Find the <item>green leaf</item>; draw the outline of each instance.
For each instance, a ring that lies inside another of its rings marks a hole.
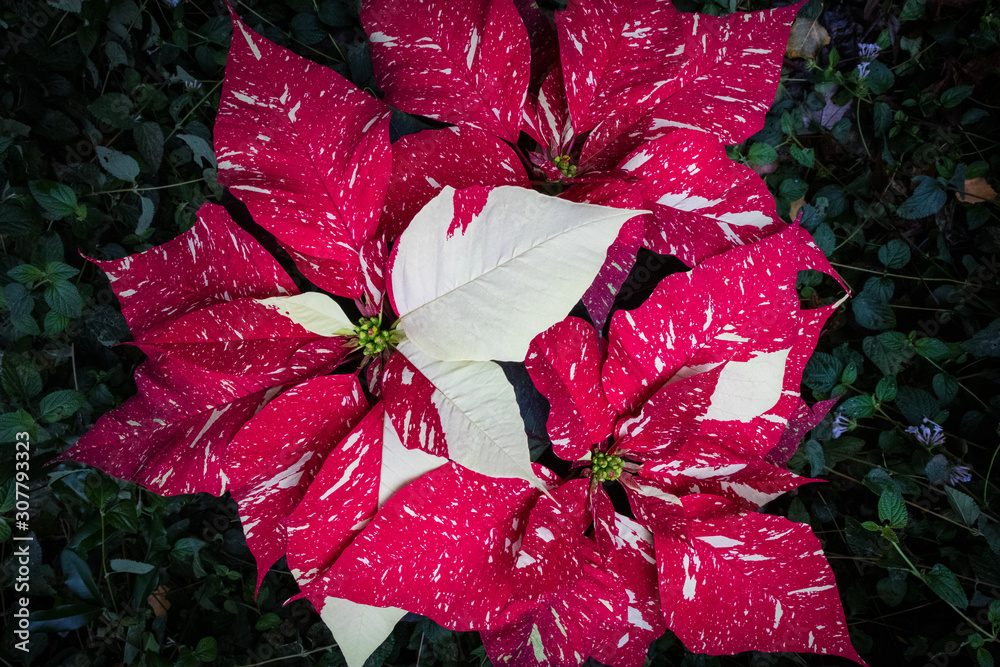
[[[55,390],[45,396],[40,403],[40,420],[50,422],[56,422],[71,416],[77,412],[85,403],[84,395],[77,390]]]
[[[900,529],[906,526],[908,519],[905,503],[900,493],[894,488],[887,487],[881,495],[878,504],[878,514],[881,521],[886,522],[894,529]]]
[[[982,357],[987,356],[996,357],[1000,356],[1000,318],[998,318],[963,344],[966,351],[974,355]]]
[[[10,540],[12,534],[12,530],[6,519],[0,517],[0,543],[4,543]]]
[[[139,122],[134,119],[133,102],[128,96],[121,93],[106,93],[87,106],[89,110],[100,120],[118,129],[133,129]]]
[[[112,571],[140,575],[149,573],[155,569],[152,564],[125,559],[111,559],[110,564]]]
[[[37,439],[37,435],[38,427],[33,417],[23,409],[8,413],[0,415],[0,441],[8,442],[15,442],[17,434],[21,432],[27,432],[32,440]]]
[[[155,211],[155,206],[153,201],[146,197],[140,197],[141,207],[141,212],[137,224],[135,234],[139,237],[147,231],[153,219]]]
[[[876,135],[883,135],[888,130],[891,125],[893,117],[893,110],[887,103],[879,101],[875,103],[873,112],[875,131]]]
[[[927,176],[917,176],[918,185],[911,196],[897,208],[896,215],[908,219],[917,219],[931,216],[941,209],[947,200],[947,194],[939,183],[934,179]]]
[[[833,356],[823,352],[816,352],[808,361],[803,374],[803,383],[815,391],[829,393],[838,384],[845,365]]]
[[[164,149],[164,136],[159,123],[150,121],[141,123],[133,131],[133,137],[138,148],[139,153],[150,172],[156,172],[159,168],[162,160]]]
[[[199,167],[204,167],[209,166],[213,168],[217,168],[217,163],[213,148],[206,140],[199,136],[188,134],[178,134],[177,137],[183,140],[190,148]]]
[[[988,621],[992,624],[1000,624],[1000,599],[994,599],[990,604],[988,608]]]
[[[22,207],[4,203],[0,205],[0,234],[17,237],[37,233],[39,228],[36,219],[33,217]]]
[[[96,150],[99,161],[102,167],[113,176],[127,182],[134,182],[139,175],[140,171],[139,165],[135,159],[121,152],[101,146],[97,146]]]
[[[968,605],[968,600],[957,578],[951,570],[941,563],[934,565],[932,569],[924,575],[924,581],[939,597],[956,607],[964,610]]]
[[[99,602],[100,598],[99,590],[87,562],[74,552],[68,549],[64,549],[61,554],[61,565],[63,573],[66,578],[65,583],[76,595],[85,600]]]
[[[797,146],[791,146],[790,152],[794,159],[798,161],[802,165],[807,168],[812,168],[815,163],[815,156],[814,149],[810,148],[802,149]]]
[[[43,386],[41,376],[32,362],[25,357],[8,352],[3,355],[0,367],[0,386],[8,396],[21,398],[27,400],[42,392]]]
[[[891,606],[897,606],[902,602],[907,590],[907,585],[906,580],[907,570],[899,568],[889,568],[889,572],[888,576],[881,579],[876,583],[876,589],[881,599]]]
[[[29,618],[31,631],[36,633],[45,632],[64,632],[78,629],[85,626],[93,620],[99,617],[103,611],[103,607],[90,604],[81,604],[74,604],[62,605],[49,610],[38,611],[31,613]]]
[[[82,313],[82,299],[75,285],[67,281],[59,281],[46,286],[44,296],[46,303],[55,311],[69,318],[79,318]]]
[[[952,401],[957,395],[959,388],[959,383],[954,377],[946,373],[940,373],[935,375],[932,381],[932,386],[937,397],[942,405],[946,405]]]
[[[44,274],[47,279],[53,282],[61,280],[67,280],[79,274],[77,269],[62,262],[58,261],[52,261],[45,264]]]
[[[897,384],[894,377],[882,377],[876,385],[875,394],[876,398],[882,402],[890,402],[895,399],[897,392]]]
[[[765,143],[757,142],[751,145],[749,149],[747,158],[750,163],[758,165],[765,165],[774,162],[777,158],[777,151],[770,145]]]
[[[894,328],[896,322],[895,315],[888,302],[894,291],[894,287],[891,281],[874,277],[867,280],[863,289],[852,301],[852,309],[858,324],[864,327],[877,330]]]
[[[198,641],[196,648],[194,650],[194,655],[200,662],[211,662],[215,660],[217,655],[217,642],[214,637],[205,637]]]
[[[899,16],[899,21],[909,21],[918,20],[924,17],[925,11],[926,0],[907,0]]]
[[[282,622],[281,618],[276,614],[272,612],[268,612],[261,616],[257,621],[255,625],[255,630],[262,632],[273,628],[279,626]]]
[[[979,667],[994,667],[994,660],[992,655],[985,647],[980,647],[976,649],[976,656]]]
[[[40,281],[45,278],[45,272],[31,264],[21,264],[7,271],[7,275],[19,283],[26,285]]]
[[[873,521],[866,521],[861,524],[863,528],[869,531],[874,532],[878,532],[881,530],[881,526],[877,523]]]
[[[941,96],[941,105],[945,108],[953,108],[969,97],[973,91],[973,86],[957,86],[944,91]]]
[[[817,441],[813,439],[809,439],[804,443],[803,448],[804,453],[811,466],[810,475],[816,477],[821,474],[825,467],[826,463],[823,449],[821,444]]]
[[[840,405],[840,412],[848,417],[855,418],[863,418],[870,417],[875,412],[875,402],[871,395],[864,394],[850,398]]]
[[[919,425],[925,417],[934,420],[941,408],[939,403],[931,394],[921,389],[904,386],[898,388],[895,404],[910,424]]]
[[[929,337],[921,337],[914,340],[914,347],[917,353],[922,356],[933,361],[939,360],[947,356],[950,351],[947,345],[938,339]]]
[[[49,216],[55,219],[59,219],[74,213],[77,207],[77,198],[75,192],[68,186],[64,184],[46,180],[36,180],[29,182],[29,189],[33,197]]]
[[[900,372],[905,364],[913,355],[906,336],[898,332],[890,331],[874,336],[866,337],[862,342],[862,348],[865,353],[885,375],[894,376]]]
[[[952,508],[967,525],[973,526],[981,513],[980,509],[974,499],[968,495],[947,485],[946,490],[948,497],[948,501]]]
[[[883,265],[890,269],[897,269],[906,265],[910,260],[911,255],[909,247],[901,240],[893,239],[879,249],[878,254],[878,258]]]

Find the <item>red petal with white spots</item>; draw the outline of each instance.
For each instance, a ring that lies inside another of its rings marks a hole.
[[[386,239],[380,236],[367,240],[362,246],[360,255],[362,284],[362,295],[356,300],[356,304],[364,317],[378,316],[382,311],[385,289],[385,271],[388,254]]]
[[[589,655],[620,636],[616,631],[626,607],[626,597],[615,573],[606,570],[596,543],[583,534],[592,522],[587,507],[587,479],[568,482],[553,492],[553,498],[541,497],[531,513],[528,528],[515,565],[512,603],[502,612],[503,625],[493,630],[481,631],[484,645],[492,662],[499,665],[530,665],[575,666],[583,664]]]
[[[311,583],[331,566],[350,542],[372,518],[377,511],[384,414],[379,406],[367,414],[324,460],[322,467],[293,512],[287,517],[288,537],[288,565],[300,586],[318,610],[322,609],[325,596],[315,594]]]
[[[404,446],[410,449],[420,449],[436,456],[447,456],[448,452],[438,406],[444,399],[434,385],[401,353],[393,353],[385,364],[382,380],[384,403],[387,415],[399,435]]]
[[[529,188],[527,176],[518,156],[510,146],[488,133],[471,127],[452,127],[439,130],[431,129],[402,137],[392,145],[393,169],[380,226],[389,239],[396,239],[405,229],[416,213],[446,186],[462,189],[474,186],[516,185]]]
[[[581,134],[594,128],[619,108],[644,108],[651,111],[660,97],[678,86],[688,57],[683,48],[685,39],[677,12],[670,3],[645,0],[622,3],[609,0],[571,0],[566,10],[555,13],[561,59],[569,108],[576,132]]]
[[[139,393],[123,405],[102,416],[95,426],[60,457],[98,467],[113,476],[135,482],[163,495],[189,494],[204,491],[220,496],[227,488],[222,458],[228,445],[236,433],[277,390],[258,378],[230,376],[204,371],[190,365],[171,361],[154,355],[137,369],[135,375]]]
[[[533,127],[527,130],[541,145],[543,149],[548,149],[548,156],[555,157],[568,153],[576,136],[572,124],[565,92],[561,66],[555,66],[545,78],[535,100],[534,111],[528,117],[534,120]]]
[[[641,667],[645,662],[651,642],[660,637],[666,628],[659,597],[658,578],[652,535],[647,529],[632,519],[615,513],[610,498],[599,486],[592,497],[596,536],[599,548],[607,568],[619,575],[619,587],[625,590],[626,604],[620,619],[618,631],[611,634],[611,641],[595,650],[591,655],[601,663],[623,667]]]
[[[764,238],[788,226],[778,218],[773,197],[754,170],[729,160],[723,146],[710,134],[678,129],[664,137],[644,144],[623,160],[620,168],[630,176],[639,179],[637,186],[643,194],[642,206],[654,211],[646,227],[644,247],[659,253],[676,256],[691,267],[707,257]]]
[[[541,82],[554,63],[558,62],[558,38],[553,20],[540,10],[536,0],[513,0],[527,31],[531,49],[531,67],[530,90],[537,90]]]
[[[748,650],[804,652],[837,655],[865,664],[851,646],[833,575],[823,555],[822,546],[808,526],[779,517],[742,511],[735,504],[710,495],[696,495],[683,498],[686,520],[683,534],[655,534],[655,549],[659,572],[661,598],[668,626],[694,653],[730,654]]]
[[[183,316],[162,327],[137,338],[136,344],[146,352],[157,350],[176,360],[196,365],[208,371],[236,375],[273,375],[275,384],[325,368],[331,370],[345,357],[348,351],[341,339],[330,337],[311,331],[282,313],[272,299],[262,300],[242,298],[234,301],[210,306]]]
[[[299,384],[272,401],[240,430],[226,451],[226,472],[233,497],[238,503],[247,543],[258,563],[258,587],[271,565],[286,553],[286,519],[302,499],[328,454],[369,409],[361,387],[354,375],[319,377]]]
[[[417,0],[401,3],[390,0],[379,0],[365,4],[361,17],[371,43],[373,60],[380,88],[386,93],[386,102],[402,110],[455,124],[469,125],[513,142],[518,140],[521,110],[526,95],[529,73],[530,46],[524,25],[511,0],[470,0],[459,8],[446,0]]]
[[[554,453],[565,460],[574,461],[586,455],[594,444],[602,442],[610,436],[617,415],[608,402],[601,387],[601,357],[598,334],[590,324],[578,318],[570,317],[546,330],[531,342],[525,364],[534,384],[550,403],[547,431],[552,441]]]
[[[464,630],[491,628],[496,612],[506,604],[512,584],[510,574],[527,526],[527,515],[540,493],[522,480],[488,478],[449,462],[398,491],[346,550],[321,581],[315,581],[315,589],[322,594],[377,606],[394,606],[422,614],[451,629]]]
[[[610,403],[622,413],[631,412],[683,368],[683,377],[728,361],[718,383],[725,390],[710,404],[704,419],[740,423],[763,417],[777,404],[787,399],[784,390],[793,390],[792,403],[783,419],[776,417],[775,426],[782,428],[796,403],[798,388],[784,385],[794,373],[785,368],[790,363],[797,367],[801,355],[795,349],[815,345],[815,338],[804,342],[800,333],[801,318],[813,317],[800,309],[795,286],[798,271],[812,268],[834,273],[823,254],[800,227],[791,227],[750,246],[743,246],[711,258],[686,273],[673,274],[662,281],[641,308],[617,313],[612,320],[607,361],[603,371],[604,386]]]
[[[233,17],[233,35],[215,133],[220,183],[227,186],[248,206],[256,221],[275,235],[308,279],[331,293],[353,297],[362,294],[358,250],[374,232],[388,185],[391,163],[388,128],[390,112],[385,105],[356,88],[333,71],[306,60],[262,38]]]
[[[811,407],[800,398],[797,408],[790,418],[778,444],[767,454],[766,460],[774,465],[783,467],[794,454],[805,435],[819,424],[832,408],[841,399],[837,397],[818,402]]]
[[[702,131],[713,135],[721,145],[740,144],[763,127],[765,114],[774,100],[791,25],[801,5],[795,4],[776,9],[732,14],[726,17],[716,17],[702,14],[677,14],[684,42],[684,60],[683,76],[678,86],[667,95],[658,94],[641,106],[621,108],[592,133],[584,150],[583,159],[610,166],[616,156],[624,155],[645,143],[663,136],[679,128]],[[683,44],[679,38],[675,42],[678,48]],[[657,99],[655,108],[648,104]]]
[[[759,459],[747,458],[729,449],[722,444],[701,438],[693,438],[684,442],[682,447],[668,458],[659,459],[647,456],[642,457],[644,461],[639,476],[659,482],[658,487],[679,496],[700,493],[707,493],[723,497],[749,509],[756,509],[785,493],[812,480],[798,476]]]
[[[261,298],[299,293],[291,279],[273,258],[248,234],[232,221],[221,206],[206,203],[199,210],[194,226],[173,240],[144,252],[118,260],[106,261],[91,260],[107,273],[113,289],[122,306],[122,311],[135,337],[139,338],[155,328],[162,327],[189,312],[242,297]]]

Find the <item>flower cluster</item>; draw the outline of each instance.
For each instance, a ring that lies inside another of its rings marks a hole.
[[[497,665],[643,665],[650,643],[668,627],[693,651],[716,654],[755,650],[830,653],[864,664],[851,646],[832,574],[810,527],[758,512],[765,503],[807,481],[782,468],[801,437],[831,406],[808,407],[799,396],[800,377],[825,321],[841,302],[803,310],[795,285],[799,270],[836,273],[805,231],[778,219],[770,193],[752,170],[727,159],[724,145],[742,142],[759,128],[775,91],[794,7],[720,18],[680,13],[664,0],[573,0],[553,17],[527,1],[473,0],[458,14],[447,0],[370,1],[362,12],[384,101],[262,38],[236,17],[216,133],[219,177],[287,251],[314,289],[302,293],[275,260],[217,206],[205,205],[194,228],[170,243],[122,260],[102,262],[146,361],[135,374],[140,394],[107,415],[65,455],[165,494],[229,491],[236,500],[260,578],[282,556],[352,665],[361,665],[407,612],[420,613],[453,630],[480,630],[489,658]],[[516,392],[498,362],[521,363],[549,408],[546,426],[554,469],[532,462]],[[638,308],[623,311],[615,300],[641,249],[676,256],[691,269],[664,278]],[[389,141],[391,107],[449,124]],[[586,317],[567,316],[582,299]],[[607,491],[620,485],[620,503]]]

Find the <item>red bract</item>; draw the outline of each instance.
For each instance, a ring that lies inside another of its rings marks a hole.
[[[168,244],[124,260],[98,263],[108,272],[139,347],[151,356],[135,374],[140,394],[106,416],[67,455],[163,493],[233,492],[261,578],[282,555],[353,666],[361,665],[409,610],[456,630],[479,630],[495,665],[643,664],[649,644],[669,626],[693,651],[724,653],[750,649],[826,652],[854,659],[830,571],[809,528],[752,511],[805,481],[781,468],[799,436],[823,415],[802,412],[800,374],[834,305],[802,311],[794,285],[799,270],[833,271],[803,229],[780,222],[767,189],[750,168],[728,161],[722,143],[739,143],[757,129],[773,96],[794,7],[721,18],[678,13],[666,0],[574,0],[552,20],[528,0],[475,0],[458,7],[442,0],[372,1],[362,13],[385,103],[252,32],[237,17],[216,131],[220,178],[291,255],[302,274],[324,291],[354,301],[360,321],[324,292],[300,292],[276,262],[216,206],[202,208],[195,228]],[[498,363],[525,361],[531,379],[550,404],[548,427],[554,454],[576,464],[566,481],[531,461],[517,394]],[[665,278],[641,307],[613,314],[616,298],[641,248],[676,256],[694,269]],[[388,105],[453,125],[405,136],[389,146]],[[616,508],[599,481],[622,483],[631,509]],[[581,297],[593,321],[565,317]]]

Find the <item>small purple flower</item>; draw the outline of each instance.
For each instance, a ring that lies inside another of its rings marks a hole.
[[[921,426],[918,427],[912,426],[906,429],[906,432],[914,434],[918,442],[928,447],[944,445],[945,437],[941,426],[927,418],[924,418]]]
[[[838,438],[850,429],[851,424],[849,418],[838,412],[835,416],[832,426],[832,433],[834,438]]]
[[[860,62],[857,67],[859,80],[865,79],[869,74],[869,62]]]
[[[969,482],[972,478],[970,466],[960,465],[949,468],[947,479],[949,485],[954,486],[962,482]]]
[[[860,58],[863,62],[869,62],[877,57],[880,49],[876,43],[858,43]]]

